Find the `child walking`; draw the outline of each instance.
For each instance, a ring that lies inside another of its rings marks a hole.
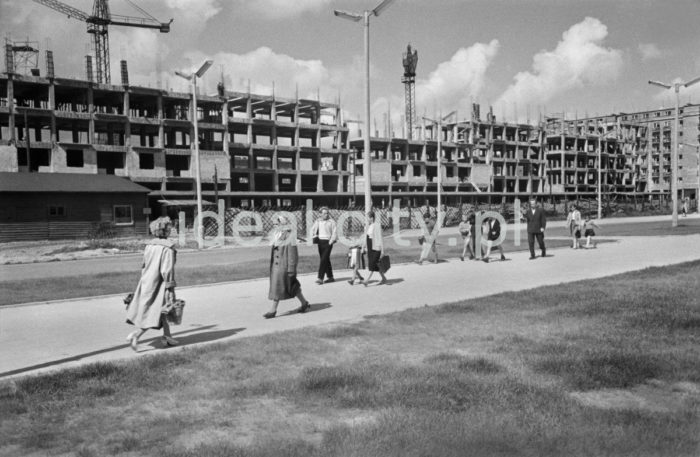
[[[469,252],[469,259],[474,259],[474,253],[472,249],[471,243],[471,239],[472,223],[469,219],[469,214],[465,212],[462,215],[462,219],[460,223],[458,228],[459,232],[462,237],[464,245],[462,253],[460,258],[463,262],[467,252]]]
[[[591,246],[592,239],[595,235],[594,229],[600,229],[600,227],[591,219],[590,215],[587,215],[581,229],[583,234],[586,238],[586,243],[585,248],[595,248],[597,244],[593,243]]]
[[[347,282],[351,285],[354,285],[356,279],[362,282],[364,279],[359,272],[360,267],[364,268],[364,256],[362,252],[362,246],[352,246],[349,251],[349,266],[352,267],[352,278]]]

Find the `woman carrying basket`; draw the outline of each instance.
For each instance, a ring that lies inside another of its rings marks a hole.
[[[138,329],[126,336],[133,351],[138,351],[138,339],[149,329],[163,329],[163,336],[161,340],[164,346],[174,346],[180,343],[171,337],[170,328],[162,309],[167,305],[172,304],[175,300],[175,273],[176,251],[173,243],[167,239],[171,230],[171,220],[166,217],[160,217],[149,225],[150,232],[156,237],[146,244],[141,275],[132,299],[127,308],[126,322],[134,326]]]

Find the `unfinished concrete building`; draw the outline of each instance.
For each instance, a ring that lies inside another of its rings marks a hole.
[[[0,171],[23,172],[61,172],[116,175],[126,177],[152,190],[150,200],[192,199],[195,192],[191,94],[131,86],[111,86],[84,81],[23,75],[2,75],[0,79]],[[299,204],[306,196],[318,196],[320,191],[333,195],[347,195],[350,174],[347,141],[348,129],[340,125],[339,105],[314,100],[290,99],[229,92],[224,97],[199,95],[196,111],[199,133],[199,143],[203,194],[206,198],[221,197],[230,206],[290,206]]]
[[[596,195],[599,189],[604,192],[629,193],[637,191],[644,192],[645,184],[641,177],[641,164],[638,159],[644,156],[646,151],[645,133],[647,128],[642,125],[625,121],[619,116],[607,116],[603,117],[578,120],[567,120],[552,118],[546,120],[547,182],[550,192],[555,194],[586,195]]]
[[[222,198],[227,207],[293,207],[313,198],[315,205],[352,206],[365,187],[362,138],[352,138],[339,105],[316,100],[227,92],[213,96],[201,94],[193,111],[191,94],[129,85],[125,77],[122,85],[108,85],[80,80],[8,72],[0,76],[0,172],[61,173],[122,176],[150,190],[146,204],[155,215],[163,203],[178,205],[192,218],[196,193],[193,112],[198,122],[202,186],[205,204]],[[608,195],[632,195],[667,199],[670,187],[674,109],[665,109],[574,120],[550,117],[537,125],[510,123],[495,119],[491,111],[482,121],[477,105],[469,119],[441,125],[423,123],[415,128],[411,139],[374,135],[371,139],[373,205],[384,206],[399,198],[402,205],[418,206],[436,202],[438,173],[440,169],[444,202],[449,205],[481,201],[502,202],[537,194],[555,199],[596,198],[599,190]],[[681,106],[679,140],[679,196],[695,199],[698,193],[700,104]],[[443,150],[437,150],[438,136]]]
[[[675,108],[663,108],[654,110],[631,113],[623,113],[618,115],[623,122],[631,122],[646,127],[646,132],[641,139],[642,143],[646,146],[637,158],[640,174],[638,183],[647,183],[637,187],[637,191],[653,193],[669,193],[671,186],[671,165],[672,139],[675,116]],[[692,199],[697,199],[697,193],[700,186],[700,104],[687,104],[679,108],[679,123],[678,142],[679,146],[678,161],[678,189],[682,198],[688,197]]]

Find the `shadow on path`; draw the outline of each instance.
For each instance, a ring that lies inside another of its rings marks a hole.
[[[177,346],[183,346],[196,343],[209,342],[230,337],[245,330],[247,328],[234,328],[236,329],[221,330],[198,333],[180,337],[178,333],[174,333],[173,335],[180,344]],[[160,338],[155,338],[150,341],[150,346],[161,349]]]
[[[73,356],[47,362],[0,373],[0,378],[10,376],[63,364],[78,361],[82,359],[127,348],[129,348],[129,344],[125,343]],[[180,337],[180,335],[199,331],[205,329],[215,328],[217,325],[207,325],[195,327],[178,332],[174,332],[172,336],[177,336],[181,342],[190,337]],[[149,344],[153,345],[153,343],[160,340],[160,336],[144,341],[140,341],[141,344]],[[239,331],[242,329],[237,329],[234,331]],[[214,334],[219,332],[210,332]],[[191,343],[196,341],[187,341]]]
[[[402,278],[394,278],[392,279],[387,279],[385,283],[383,284],[379,284],[380,280],[371,280],[368,284],[368,286],[374,287],[375,286],[379,286],[386,285],[388,286],[403,282],[405,280]]]

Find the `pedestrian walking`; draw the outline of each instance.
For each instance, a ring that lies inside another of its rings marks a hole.
[[[527,221],[527,225],[528,243],[531,256],[530,255],[530,260],[536,259],[534,245],[536,239],[541,251],[542,257],[546,257],[546,249],[544,239],[544,235],[546,224],[546,216],[543,209],[537,205],[537,201],[533,196],[530,200],[528,209],[520,216]]]
[[[375,271],[379,273],[382,278],[378,285],[383,285],[388,281],[380,266],[380,260],[384,254],[384,250],[382,232],[380,224],[376,223],[374,212],[368,212],[368,225],[365,234],[363,248],[363,252],[367,252],[367,266],[369,273],[368,277],[362,284],[367,287]]]
[[[690,198],[686,197],[683,202],[682,209],[682,213],[684,217],[686,217],[689,209],[689,199]]]
[[[364,268],[364,257],[362,244],[351,247],[348,254],[349,258],[349,265],[352,269],[352,278],[347,282],[351,285],[354,285],[355,279],[359,279],[357,280],[361,281],[365,280],[359,272],[360,268]]]
[[[478,260],[476,252],[476,232],[478,229],[476,226],[476,212],[471,210],[468,219],[468,221],[471,227],[470,235],[469,240],[470,245],[473,256],[470,256],[470,260]],[[483,250],[479,251],[483,254]]]
[[[576,205],[571,205],[567,219],[567,225],[569,228],[570,234],[572,241],[572,248],[577,250],[580,246],[581,230],[582,219],[581,221],[581,213]]]
[[[468,251],[469,253],[469,259],[474,259],[474,254],[471,241],[472,237],[471,233],[473,229],[473,217],[470,223],[470,215],[473,216],[473,213],[462,212],[462,219],[458,227],[459,232],[462,237],[463,241],[463,250],[459,260],[463,261]]]
[[[170,233],[172,224],[168,217],[160,217],[149,224],[149,229],[154,238],[147,242],[144,252],[141,276],[126,311],[126,322],[134,326],[138,329],[130,333],[126,338],[133,350],[138,352],[138,340],[148,329],[163,330],[161,341],[164,346],[175,346],[180,343],[172,338],[169,325],[163,310],[167,303],[175,303],[175,289],[176,285],[175,276],[176,250],[173,242],[167,239]]]
[[[427,231],[430,237],[432,237],[432,241],[430,241],[425,237],[421,235],[423,240],[421,253],[417,263],[420,264],[429,257],[430,252],[433,252],[434,256],[433,263],[438,263],[437,238],[438,231],[434,231],[436,224],[436,220],[431,216],[429,212],[424,213],[424,220]]]
[[[275,227],[271,243],[270,268],[270,282],[268,298],[273,301],[269,311],[262,316],[267,319],[274,318],[277,312],[279,301],[297,297],[301,305],[295,312],[304,313],[311,307],[302,292],[300,283],[297,278],[298,250],[295,239],[290,236],[292,230],[286,217],[280,215],[275,218]]]
[[[501,228],[499,220],[494,217],[489,217],[484,223],[484,231],[487,241],[486,251],[482,258],[485,263],[489,263],[489,258],[493,243],[499,239],[501,234]],[[500,242],[496,245],[501,255],[500,259],[503,261],[507,260],[504,254],[504,250]]]
[[[330,258],[333,246],[338,239],[336,222],[330,218],[329,208],[325,207],[320,208],[321,218],[315,221],[312,227],[312,234],[314,241],[318,246],[319,260],[318,276],[316,283],[320,285],[324,283],[325,276],[325,283],[330,283],[335,281]]]
[[[585,248],[595,248],[597,244],[592,243],[592,239],[595,235],[595,229],[600,229],[600,227],[591,219],[590,215],[587,215],[585,220],[582,225],[581,230],[583,231],[583,235],[586,237],[586,243]]]

